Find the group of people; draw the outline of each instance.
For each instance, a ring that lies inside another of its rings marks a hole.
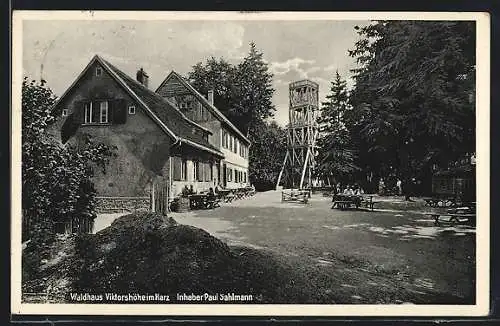
[[[341,185],[339,182],[336,186],[335,190],[335,194],[351,195],[355,195],[359,196],[364,194],[364,190],[358,185],[346,185],[344,188],[344,190],[341,190]]]
[[[406,201],[413,201],[410,197],[414,195],[417,185],[421,182],[414,177],[413,178],[405,179],[404,183],[400,178],[396,178],[394,183],[394,180],[391,186],[386,183],[383,178],[380,178],[378,188],[378,193],[381,195],[395,194],[399,196],[404,196]]]

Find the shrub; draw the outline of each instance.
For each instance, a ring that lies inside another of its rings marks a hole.
[[[71,219],[78,220],[82,215],[95,216],[95,189],[91,179],[94,174],[95,167],[104,169],[113,152],[104,144],[94,142],[89,135],[83,135],[82,141],[76,146],[68,144],[65,146],[58,140],[46,133],[46,128],[56,121],[56,114],[52,109],[56,99],[51,90],[42,83],[30,82],[25,78],[22,85],[22,201],[24,218],[30,221],[28,230],[23,230],[23,240],[30,238],[41,245],[46,245],[51,240],[55,222],[65,222]]]

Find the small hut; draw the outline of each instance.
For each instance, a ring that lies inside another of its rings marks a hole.
[[[467,165],[452,168],[434,173],[432,180],[432,191],[434,194],[454,196],[469,201],[475,201],[476,195],[476,184],[475,165]]]

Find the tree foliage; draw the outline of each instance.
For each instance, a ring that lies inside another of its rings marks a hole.
[[[222,58],[218,59],[212,58],[208,59],[204,65],[200,62],[193,66],[192,71],[188,73],[188,79],[199,92],[206,93],[210,89],[214,90],[214,105],[241,131],[248,136],[255,132],[255,128],[268,118],[274,115],[275,108],[271,101],[274,90],[272,86],[272,75],[269,71],[267,63],[263,60],[263,53],[259,51],[254,43],[250,43],[250,49],[248,55],[238,65],[232,65]]]
[[[188,75],[188,79],[195,88],[202,93],[206,93],[210,90],[214,90],[214,104],[236,127],[252,141],[250,152],[249,180],[257,187],[261,189],[269,189],[275,186],[285,153],[286,145],[284,131],[276,123],[267,123],[268,118],[274,117],[275,108],[272,102],[273,93],[272,82],[273,75],[269,72],[269,68],[263,57],[263,53],[258,50],[254,42],[249,44],[249,51],[247,55],[240,63],[233,65],[222,58],[218,59],[212,58],[208,59],[204,65],[200,62],[193,66],[192,70]]]
[[[322,103],[321,111],[317,121],[319,126],[319,135],[317,140],[318,152],[316,174],[321,178],[328,182],[332,178],[337,180],[342,179],[358,169],[355,164],[356,152],[352,145],[349,129],[351,125],[351,119],[350,108],[348,102],[348,92],[346,82],[337,71],[334,79],[331,83],[330,93],[326,97],[326,101]]]
[[[32,239],[39,237],[44,241],[48,241],[53,233],[53,223],[59,221],[65,221],[84,214],[94,215],[94,206],[95,190],[91,180],[95,166],[104,170],[108,160],[112,155],[111,149],[101,143],[94,142],[89,135],[83,135],[82,141],[75,145],[68,144],[64,146],[46,132],[48,126],[56,121],[52,108],[56,99],[51,90],[43,85],[30,81],[25,78],[22,85],[22,110],[23,115],[22,136],[22,204],[24,217],[32,222],[33,230],[25,230],[24,235],[32,234]]]
[[[250,152],[249,180],[255,186],[257,190],[265,190],[274,189],[281,169],[286,152],[286,131],[275,122],[267,123],[263,122],[258,129],[260,131],[251,136],[252,146]]]
[[[473,22],[397,21],[378,21],[357,30],[361,38],[349,52],[350,56],[355,57],[360,67],[354,70],[356,86],[350,97],[355,119],[351,129],[351,135],[359,135],[358,149],[365,154],[359,157],[363,168],[377,172],[396,167],[404,175],[423,173],[428,170],[431,164],[446,165],[448,161],[454,160],[463,155],[474,151],[475,136],[475,105],[474,101],[475,69],[475,27]]]

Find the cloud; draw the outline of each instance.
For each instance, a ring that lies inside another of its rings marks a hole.
[[[325,71],[333,71],[338,70],[338,65],[336,64],[332,64],[324,68]]]
[[[305,69],[301,66],[309,66],[314,64],[316,60],[309,60],[296,57],[282,62],[271,62],[269,67],[272,73],[276,75],[284,75],[292,71],[298,72],[303,78],[307,78],[307,70],[311,68],[311,67]]]
[[[231,56],[235,57],[240,55],[240,50],[243,45],[243,40],[245,29],[239,24],[231,22],[227,22],[223,24],[203,24],[202,28],[192,30],[183,36],[183,42],[191,49],[206,52],[215,52],[222,51],[226,52]]]

